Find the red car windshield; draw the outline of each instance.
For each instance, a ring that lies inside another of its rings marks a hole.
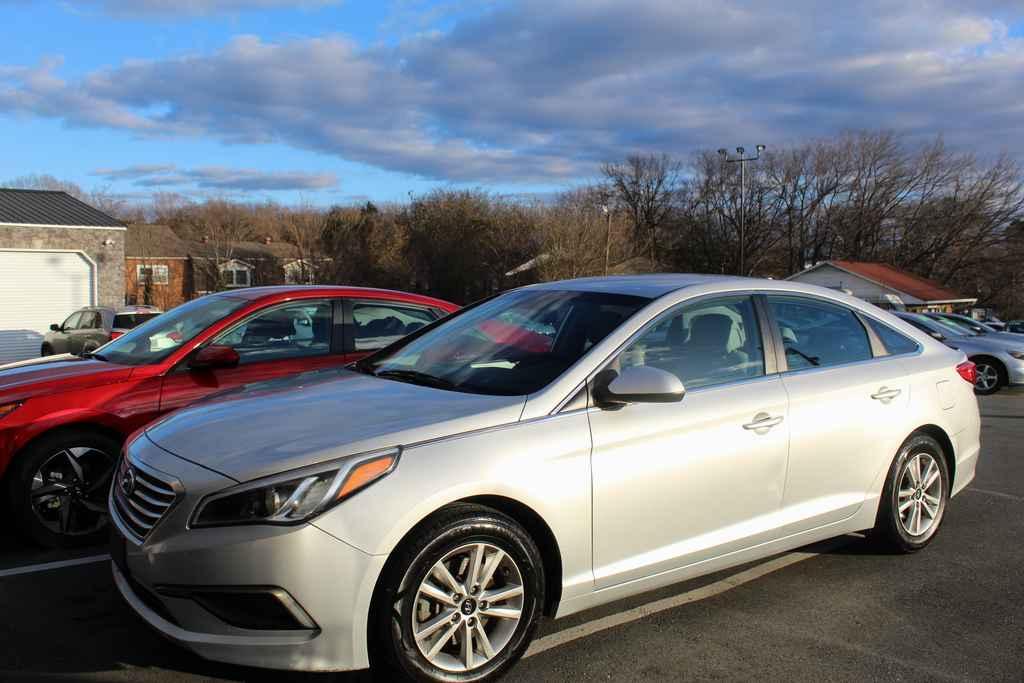
[[[216,322],[236,311],[248,302],[244,299],[221,295],[215,295],[196,299],[155,317],[105,345],[91,355],[96,358],[120,365],[145,365],[159,362]]]

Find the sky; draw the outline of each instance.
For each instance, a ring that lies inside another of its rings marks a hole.
[[[911,141],[941,134],[949,145],[984,156],[1024,154],[1024,4],[1019,0],[868,0],[834,3],[817,0],[624,0],[0,0],[0,181],[28,174],[48,174],[144,203],[155,192],[324,205],[362,201],[401,201],[436,187],[484,188],[503,194],[541,195],[597,178],[601,163],[634,153],[665,152],[685,159],[700,149],[766,144],[771,149],[849,130],[886,128],[902,133]]]

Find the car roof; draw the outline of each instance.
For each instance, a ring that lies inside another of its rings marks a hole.
[[[158,313],[164,312],[156,306],[148,305],[136,305],[134,306],[125,306],[116,310],[115,313],[119,315],[125,314]]]
[[[267,300],[285,300],[297,296],[313,297],[317,296],[350,297],[386,298],[391,300],[437,307],[448,310],[459,308],[457,304],[425,295],[386,289],[339,285],[278,285],[242,288],[222,291],[211,295],[238,298],[254,301]]]
[[[661,274],[588,277],[531,285],[523,289],[545,289],[567,291],[588,291],[641,296],[653,299],[674,291],[695,285],[716,284],[731,284],[744,283],[751,286],[773,281],[762,279],[723,275],[665,273]]]

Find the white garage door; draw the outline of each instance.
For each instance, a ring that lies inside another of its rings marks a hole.
[[[52,323],[61,323],[74,309],[94,304],[95,268],[82,254],[76,252],[0,251],[0,364],[39,356],[43,337]]]

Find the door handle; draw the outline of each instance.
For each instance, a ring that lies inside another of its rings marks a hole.
[[[782,423],[784,419],[781,415],[773,417],[764,412],[756,414],[753,421],[743,425],[744,430],[752,430],[761,433],[770,429]]]
[[[887,403],[901,394],[901,389],[890,389],[884,386],[875,393],[871,395],[871,399],[882,401],[883,403]]]

